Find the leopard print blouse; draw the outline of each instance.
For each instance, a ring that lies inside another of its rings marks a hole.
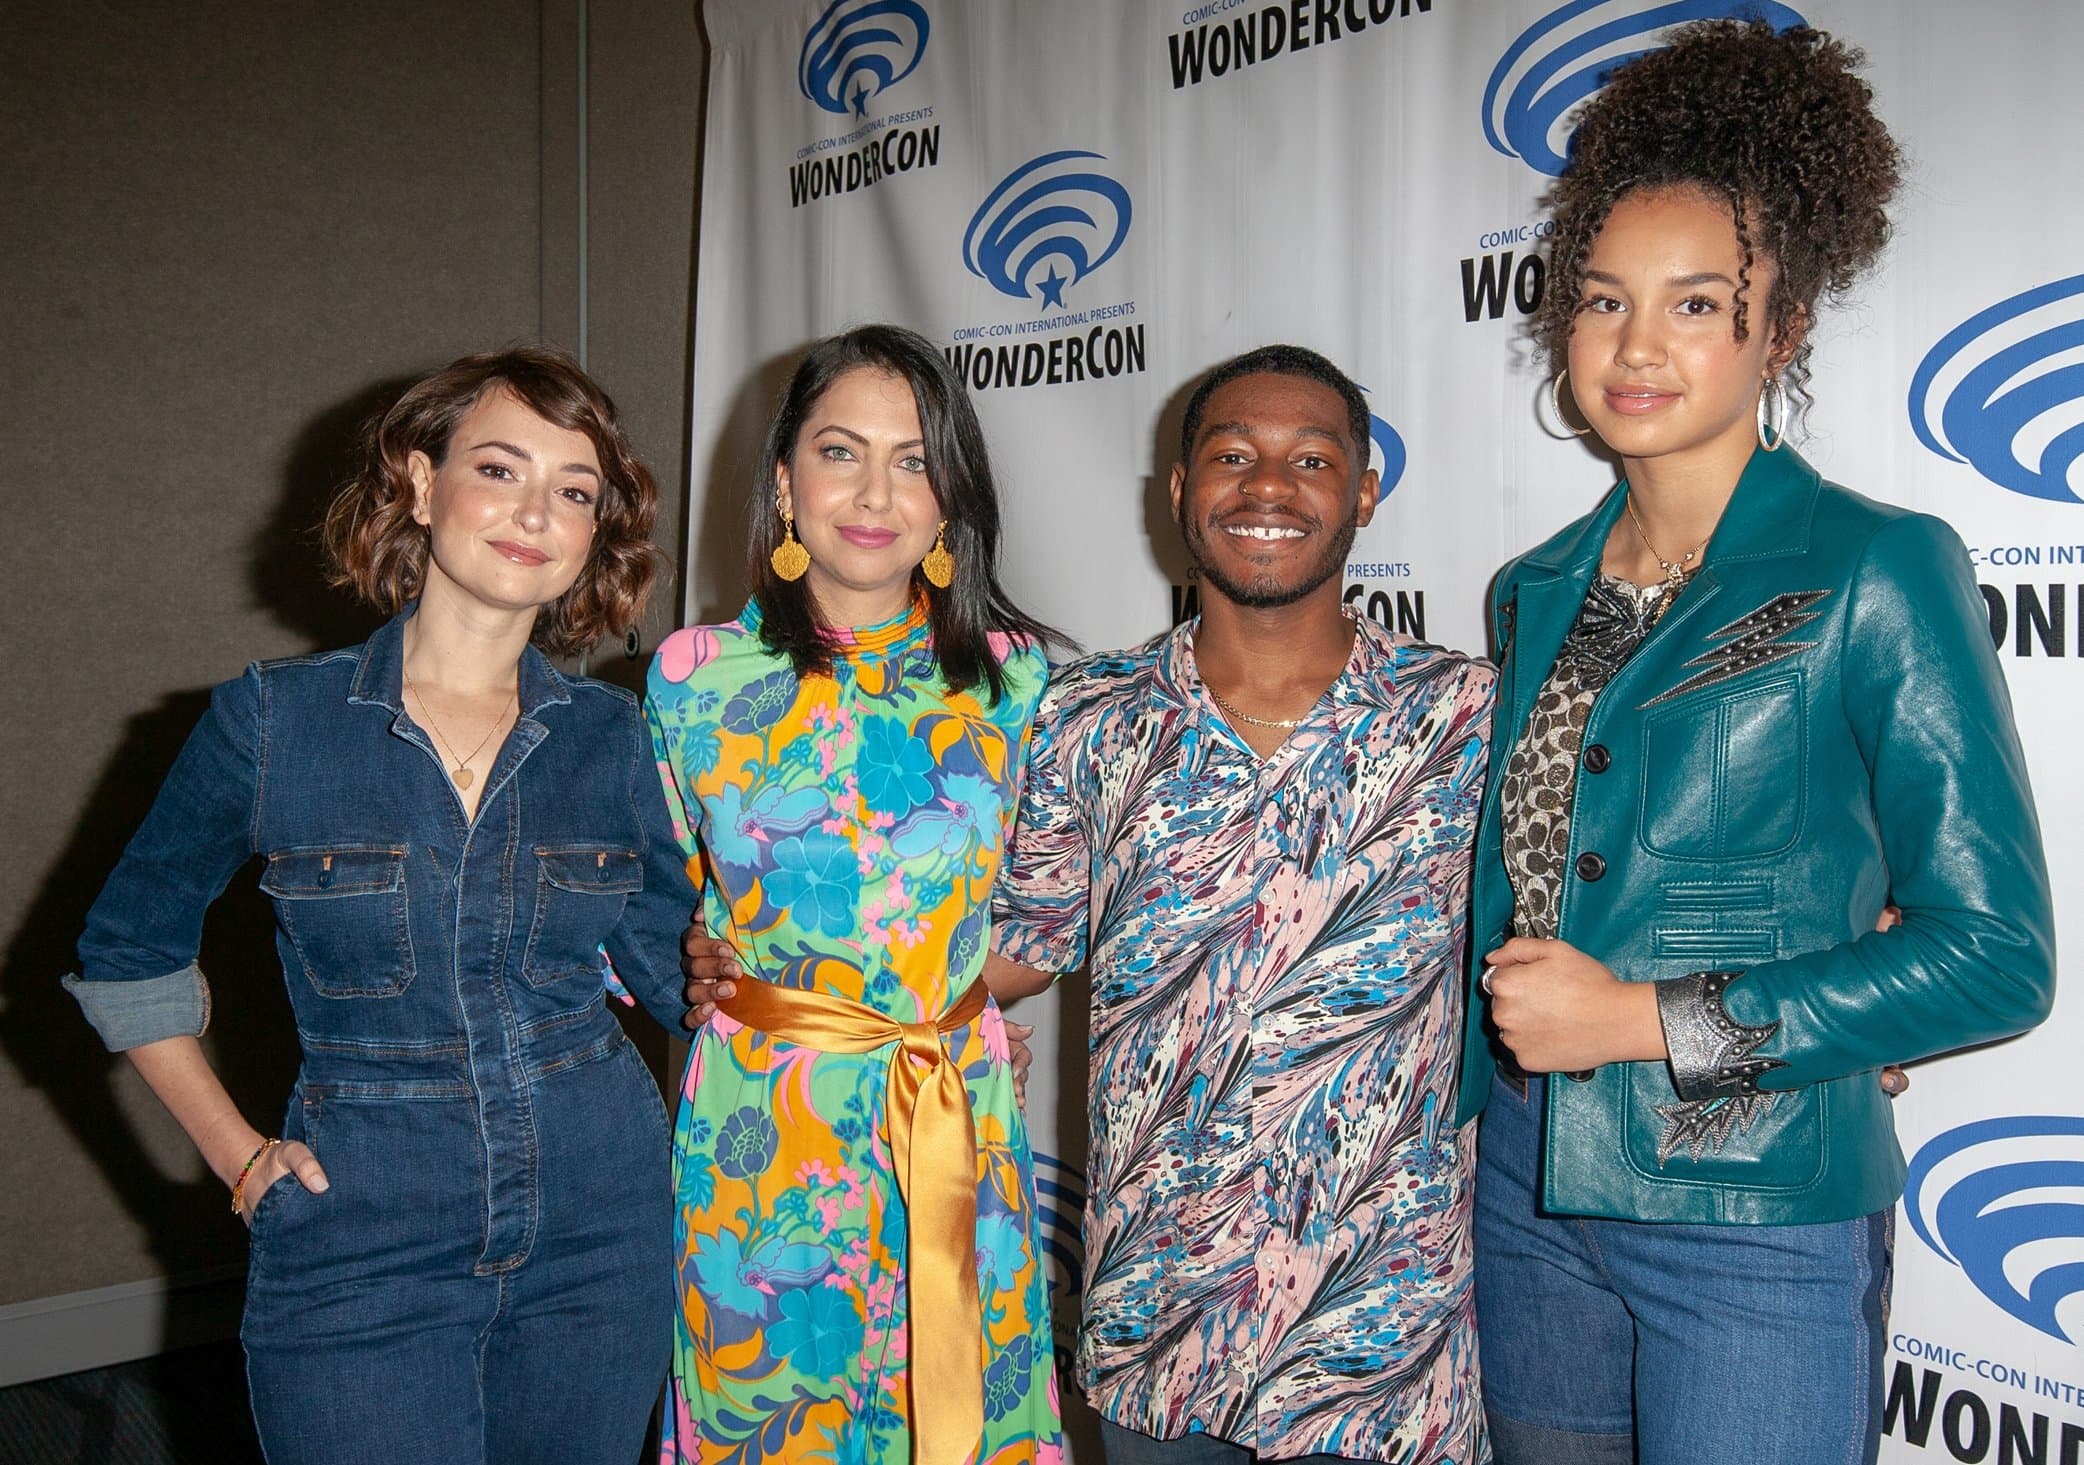
[[[1619,577],[1596,575],[1539,695],[1527,725],[1506,766],[1501,797],[1504,854],[1515,896],[1513,931],[1522,937],[1553,938],[1557,935],[1559,898],[1566,872],[1572,804],[1586,723],[1599,693],[1639,647],[1670,600],[1666,584],[1641,587]]]

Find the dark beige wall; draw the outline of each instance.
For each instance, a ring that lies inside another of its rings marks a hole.
[[[58,986],[86,907],[214,684],[250,660],[358,638],[370,622],[319,588],[308,534],[360,418],[400,381],[469,349],[537,334],[585,353],[668,490],[658,541],[677,557],[683,508],[689,294],[703,51],[693,4],[621,0],[367,0],[327,7],[234,0],[206,7],[45,0],[11,9],[0,65],[0,514],[0,589],[13,694],[0,701],[0,1123],[0,1307],[118,1284],[221,1273],[241,1262],[244,1238],[186,1143],[122,1064],[106,1058]],[[211,1040],[235,1093],[269,1129],[296,1062],[286,1005],[249,871],[213,915],[203,957],[219,999]],[[673,623],[678,594],[666,585],[647,641]],[[580,169],[587,177],[582,253]]]

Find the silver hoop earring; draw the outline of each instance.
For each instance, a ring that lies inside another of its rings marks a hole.
[[[1768,452],[1777,451],[1785,440],[1788,409],[1785,390],[1779,376],[1768,377],[1759,395],[1757,407],[1757,434],[1761,449]]]
[[[1564,413],[1561,400],[1561,390],[1567,376],[1567,367],[1557,373],[1552,380],[1550,394],[1553,411],[1557,422],[1566,432],[1575,437],[1588,436],[1591,430],[1588,426],[1581,428],[1571,427]]]

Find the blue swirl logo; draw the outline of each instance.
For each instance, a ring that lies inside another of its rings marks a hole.
[[[1370,466],[1377,471],[1379,480],[1378,503],[1387,498],[1399,483],[1406,467],[1408,455],[1404,439],[1384,417],[1370,413],[1370,436],[1372,447]],[[1368,389],[1362,384],[1361,389],[1365,394]]]
[[[962,243],[965,266],[1003,294],[1020,299],[1036,298],[1041,309],[1064,308],[1063,292],[1105,264],[1118,251],[1131,229],[1132,203],[1126,188],[1091,164],[1107,160],[1099,153],[1072,150],[1046,153],[1017,168],[998,184],[971,217]]]
[[[868,101],[906,78],[922,61],[930,30],[928,16],[917,0],[833,0],[808,31],[799,57],[798,80],[803,95],[827,112],[866,119]]]
[[[1919,364],[1910,388],[1909,410],[1915,435],[1932,453],[1969,465],[1993,483],[2026,496],[2067,503],[2082,503],[2084,437],[2084,274],[2023,292],[1977,313],[1941,339]]]
[[[1641,0],[1571,0],[1534,23],[1513,42],[1492,71],[1483,98],[1484,132],[1496,152],[1519,158],[1546,176],[1563,174],[1569,139],[1563,123],[1576,107],[1600,88],[1619,67],[1659,47],[1654,37],[1668,28],[1691,21],[1718,18],[1764,18],[1778,31],[1806,23],[1798,12],[1773,0],[1674,0],[1645,7]]]
[[[2084,1118],[2069,1116],[2017,1116],[1975,1122],[1945,1132],[1923,1146],[1909,1166],[1905,1204],[1911,1227],[1928,1248],[1960,1268],[1985,1297],[2011,1316],[2054,1339],[2076,1342],[2056,1318],[2059,1305],[2084,1292],[2084,1143]]]
[[[1067,1351],[1074,1346],[1082,1293],[1083,1267],[1082,1221],[1087,1197],[1083,1172],[1060,1158],[1037,1151],[1033,1153],[1042,1257],[1060,1333],[1060,1362],[1068,1362]]]

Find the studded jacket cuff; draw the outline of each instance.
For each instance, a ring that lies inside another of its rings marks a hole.
[[[1723,1002],[1724,992],[1744,974],[1738,972],[1712,971],[1656,982],[1657,1001],[1675,1087],[1682,1100],[1699,1101],[1757,1093],[1760,1076],[1785,1064],[1782,1060],[1757,1056],[1755,1051],[1776,1033],[1780,1024],[1746,1025],[1732,1016]]]

